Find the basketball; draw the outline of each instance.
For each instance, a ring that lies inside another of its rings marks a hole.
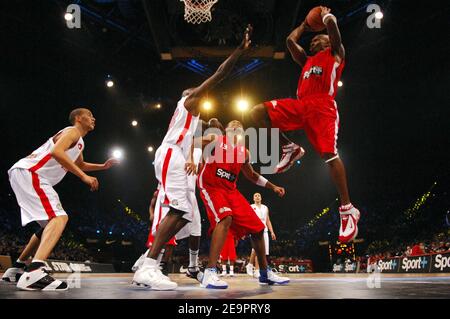
[[[321,8],[322,7],[318,6],[310,10],[306,18],[306,22],[312,30],[312,31],[316,32],[321,31],[326,27],[324,23],[322,21],[321,12]]]

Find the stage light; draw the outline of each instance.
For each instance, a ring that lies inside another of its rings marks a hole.
[[[158,109],[160,109],[162,105],[159,103],[154,106]]]
[[[384,16],[382,12],[380,11],[379,11],[375,13],[375,18],[379,20],[381,20],[383,17]]]
[[[202,106],[204,110],[210,110],[212,107],[212,103],[208,100],[207,100],[203,102]]]
[[[97,230],[96,233],[99,234],[100,234],[100,230]]]
[[[240,99],[239,101],[238,99],[237,105],[239,110],[243,112],[247,110],[249,106],[249,102],[248,101],[244,99]]]
[[[131,123],[131,125],[135,127],[136,126],[138,125],[138,122],[135,120],[134,119]]]
[[[337,85],[338,87],[342,87],[343,86],[343,82],[342,81],[338,81]]]
[[[151,146],[148,147],[148,152],[153,152],[154,148]]]
[[[114,82],[111,80],[107,80],[106,82],[106,86],[109,88],[113,87],[114,86]]]
[[[297,160],[297,164],[300,165],[301,161],[299,160]]]
[[[123,157],[123,151],[119,149],[116,149],[112,151],[112,156],[116,159],[121,160]]]
[[[73,17],[73,14],[71,13],[66,13],[64,16],[65,20],[68,21],[72,21]]]

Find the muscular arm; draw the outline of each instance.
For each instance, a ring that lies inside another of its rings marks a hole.
[[[255,171],[254,170],[250,163],[249,158],[249,153],[247,149],[246,151],[246,160],[241,169],[242,172],[245,177],[252,182],[256,184],[261,175]],[[280,196],[284,196],[284,189],[273,184],[269,181],[268,180],[264,187],[272,190],[278,194]]]
[[[268,211],[266,222],[266,224],[270,233],[274,236],[275,235],[272,224],[270,218],[269,213]]]
[[[71,128],[63,132],[55,144],[51,152],[52,157],[59,163],[68,171],[69,171],[81,179],[86,176],[82,169],[78,166],[69,158],[65,152],[75,143],[79,140],[80,136],[79,130],[75,128]]]
[[[330,41],[331,49],[333,54],[337,59],[339,63],[345,59],[345,50],[342,44],[341,35],[337,23],[335,16],[328,16],[324,22],[326,26],[327,31]],[[329,14],[331,10],[329,8],[323,7],[322,9],[321,16],[323,17],[327,14]]]
[[[305,51],[298,43],[299,40],[302,34],[306,31],[306,26],[304,21],[302,24],[292,31],[289,35],[286,40],[286,44],[289,51],[293,60],[302,67],[303,67],[306,62],[307,56],[306,52]]]
[[[197,113],[200,100],[206,92],[222,81],[230,72],[233,68],[235,64],[238,60],[248,48],[251,42],[250,37],[252,30],[251,26],[249,25],[246,30],[244,34],[244,38],[240,46],[234,50],[234,51],[219,67],[213,75],[206,80],[199,86],[193,89],[185,101],[184,105],[186,109],[190,112]]]
[[[76,165],[84,172],[93,171],[106,170],[119,163],[120,162],[116,159],[112,158],[107,160],[105,163],[101,164],[97,164],[85,162],[84,159],[82,152],[75,162]]]

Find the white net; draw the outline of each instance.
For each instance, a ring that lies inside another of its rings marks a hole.
[[[212,19],[211,13],[211,9],[214,4],[218,2],[218,0],[179,0],[185,3],[184,19],[189,23],[198,24],[208,22]]]

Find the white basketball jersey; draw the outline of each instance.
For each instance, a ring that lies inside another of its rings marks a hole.
[[[183,97],[177,104],[177,107],[173,115],[170,123],[169,128],[161,144],[167,143],[166,144],[176,145],[180,147],[185,158],[188,157],[195,133],[199,120],[199,116],[194,116],[189,112],[188,112],[184,106],[184,103],[187,97]]]
[[[51,156],[51,152],[55,144],[53,140],[56,135],[72,127],[68,127],[58,132],[55,136],[50,138],[41,146],[26,157],[21,159],[12,166],[10,170],[17,168],[26,169],[37,174],[40,177],[45,179],[53,186],[60,182],[66,174],[67,172],[65,168]],[[81,136],[75,146],[69,149],[65,152],[70,159],[75,162],[80,155],[84,148],[84,142]]]
[[[253,204],[251,205],[254,210],[265,226],[265,231],[267,231],[268,230],[267,225],[268,208],[268,207],[262,204],[261,204],[259,208],[256,204]]]
[[[188,189],[195,192],[196,185],[197,175],[189,175],[188,178]],[[199,148],[195,148],[193,153],[193,157],[194,163],[198,166],[201,160],[202,154],[202,150]]]

